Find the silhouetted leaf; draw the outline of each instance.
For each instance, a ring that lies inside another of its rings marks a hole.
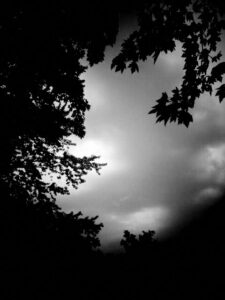
[[[222,81],[222,75],[225,74],[225,62],[221,62],[212,69],[211,74],[212,77],[219,81]]]
[[[185,126],[188,127],[191,121],[192,122],[193,122],[193,118],[191,114],[188,112],[183,112],[182,115],[181,119]]]
[[[139,69],[139,68],[136,62],[132,62],[129,66],[129,68],[130,68],[132,73],[133,73],[137,71],[138,73]]]
[[[220,97],[219,98],[219,102],[222,102],[225,97],[225,84],[223,84],[217,89],[216,96]]]

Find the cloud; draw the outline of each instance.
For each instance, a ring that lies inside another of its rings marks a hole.
[[[182,47],[178,43],[176,52],[160,55],[158,62],[154,65],[152,59],[140,64],[140,73],[132,74],[128,71],[121,74],[110,71],[110,60],[89,69],[86,74],[86,96],[93,106],[87,114],[86,126],[87,134],[84,140],[78,142],[73,153],[81,156],[94,154],[101,156],[100,162],[109,164],[101,170],[101,176],[97,176],[94,172],[86,175],[86,183],[81,185],[77,191],[73,192],[65,200],[61,201],[63,208],[83,211],[83,213],[91,216],[98,215],[105,226],[101,233],[102,244],[115,240],[120,240],[125,229],[137,232],[149,229],[159,232],[183,222],[188,214],[201,209],[214,201],[225,182],[225,107],[224,102],[220,104],[217,98],[205,94],[196,101],[195,107],[191,112],[194,116],[194,122],[188,129],[176,124],[169,124],[165,127],[161,124],[155,124],[156,117],[147,113],[163,91],[169,92],[182,81],[183,63],[181,55]],[[111,58],[115,55],[112,48],[110,54]]]
[[[179,42],[177,42],[176,45],[176,50],[172,52],[164,53],[164,52],[160,54],[158,59],[158,63],[162,64],[165,68],[175,69],[179,68],[184,65],[184,59],[182,56],[182,44]]]
[[[201,122],[207,119],[208,115],[208,112],[205,110],[197,110],[193,112],[193,118],[195,122]]]
[[[100,156],[100,158],[99,162],[102,163],[107,163],[107,167],[103,171],[105,175],[107,175],[113,172],[118,172],[122,170],[125,166],[125,162],[120,159],[119,160],[118,152],[118,148],[116,144],[111,140],[102,138],[97,138],[87,137],[85,140],[79,141],[75,147],[73,145],[70,149],[70,153],[78,157],[89,156],[95,155],[96,156]]]
[[[168,223],[169,212],[168,208],[161,206],[158,206],[154,207],[148,207],[142,208],[139,210],[129,213],[120,215],[118,214],[114,214],[108,215],[112,222],[113,222],[118,226],[124,228],[124,230],[129,230],[136,233],[140,232],[143,230],[158,230],[166,226],[167,221]]]
[[[194,199],[194,202],[197,204],[204,204],[202,205],[210,204],[215,201],[217,197],[221,195],[222,193],[221,189],[218,187],[206,187],[199,191]]]
[[[225,181],[225,143],[219,143],[219,144],[211,146],[212,145],[205,146],[195,158],[194,161],[194,168],[196,171],[196,175],[197,179],[205,181],[209,181],[212,183],[223,184]]]

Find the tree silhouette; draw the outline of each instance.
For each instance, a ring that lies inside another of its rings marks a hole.
[[[117,26],[117,20],[115,14],[111,12],[107,6],[100,2],[93,4],[83,0],[78,10],[76,5],[62,2],[52,5],[51,1],[32,1],[32,3],[22,2],[12,6],[9,4],[0,10],[0,36],[1,40],[0,57],[0,95],[1,99],[0,122],[0,136],[2,145],[0,155],[0,180],[10,186],[11,193],[18,193],[19,189],[32,201],[52,199],[59,193],[63,194],[68,192],[67,186],[60,187],[56,182],[46,183],[43,179],[43,175],[55,174],[59,180],[62,176],[66,184],[70,184],[75,188],[84,181],[83,176],[89,171],[94,169],[98,172],[102,165],[96,162],[96,156],[80,158],[76,158],[68,153],[68,148],[71,144],[69,136],[73,134],[81,138],[86,134],[84,125],[85,113],[90,107],[84,96],[84,82],[80,77],[86,69],[81,60],[86,56],[88,63],[92,65],[103,60],[105,47],[114,43]]]
[[[72,295],[72,291],[67,286],[69,280],[79,296],[84,288],[80,276],[84,273],[86,277],[86,283],[91,282],[92,267],[93,264],[98,261],[100,253],[98,249],[100,242],[98,235],[103,225],[100,223],[96,223],[97,217],[83,217],[81,212],[75,213],[72,212],[68,213],[64,212],[52,201],[40,201],[33,203],[17,193],[12,197],[7,190],[1,199],[0,225],[1,247],[1,257],[0,261],[2,273],[4,273],[4,278],[1,283],[2,289],[1,295],[5,299],[19,298],[28,299],[34,294],[34,299],[42,299],[42,295],[47,295],[52,299],[56,297],[63,298],[65,289],[67,292],[67,296]],[[1,188],[1,197],[3,192]]]
[[[13,5],[9,2],[1,9],[0,16],[0,95],[1,99],[0,120],[0,172],[1,210],[0,230],[4,253],[1,257],[1,264],[6,273],[21,273],[13,284],[21,285],[27,269],[36,276],[36,283],[44,272],[49,273],[53,267],[58,268],[61,261],[65,261],[64,266],[76,259],[83,264],[89,254],[100,245],[98,234],[103,224],[96,224],[97,218],[82,217],[80,213],[76,214],[62,212],[55,202],[57,195],[68,193],[68,186],[71,185],[75,188],[84,181],[84,175],[91,170],[99,171],[102,165],[96,162],[96,156],[78,158],[69,154],[70,135],[74,134],[82,139],[85,134],[85,113],[90,107],[84,96],[84,81],[80,78],[86,69],[82,60],[86,57],[87,62],[92,65],[103,60],[105,46],[113,43],[117,28],[116,17],[106,5],[81,1],[79,11],[77,5],[64,1],[60,3],[53,3],[49,1],[32,1],[32,3],[22,2]]]
[[[184,74],[180,86],[173,89],[169,96],[165,91],[149,113],[156,114],[157,122],[164,122],[165,126],[168,122],[177,122],[188,127],[193,120],[190,110],[194,107],[196,99],[202,94],[206,92],[212,94],[215,85],[222,81],[225,70],[225,62],[218,62],[222,56],[221,51],[218,51],[218,44],[221,40],[221,33],[225,28],[225,19],[224,21],[225,9],[224,4],[219,5],[219,1],[204,0],[190,0],[180,1],[175,0],[155,1],[146,1],[139,9],[137,15],[139,28],[136,30],[123,42],[121,51],[114,59],[110,68],[123,72],[126,68],[130,69],[132,73],[139,71],[138,62],[144,61],[149,57],[153,57],[155,64],[161,52],[171,52],[175,50],[177,41],[181,42],[182,46],[182,56],[184,59]],[[225,96],[225,84],[221,84],[217,89],[216,95],[221,103]]]
[[[156,241],[155,237],[154,239],[155,231],[150,230],[146,232],[147,231],[142,231],[142,233],[138,235],[138,237],[134,234],[130,233],[127,229],[126,231],[125,229],[123,238],[120,243],[122,247],[123,246],[126,253],[133,253],[137,254],[137,252],[141,252],[151,250]]]

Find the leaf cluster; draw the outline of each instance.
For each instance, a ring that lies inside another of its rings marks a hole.
[[[225,9],[221,12],[221,7],[209,0],[201,1],[197,0],[193,1],[188,0],[182,1],[171,0],[159,1],[145,1],[140,7],[137,15],[139,28],[132,33],[122,44],[120,53],[112,61],[111,68],[117,71],[123,72],[126,68],[130,69],[132,73],[139,70],[138,65],[139,61],[145,61],[148,57],[152,57],[155,63],[162,52],[167,53],[175,50],[177,40],[182,44],[182,56],[184,59],[184,74],[182,80],[181,85],[172,90],[170,97],[165,91],[158,100],[156,104],[149,113],[156,114],[157,122],[162,122],[166,125],[168,121],[183,124],[187,127],[193,120],[190,110],[193,109],[196,100],[205,92],[212,94],[214,84],[222,81],[225,70],[225,62],[219,63],[210,70],[212,65],[218,62],[222,56],[221,52],[217,50],[218,44],[221,40],[221,33],[225,28],[225,22],[224,17]],[[219,98],[220,102],[224,99],[224,89],[222,85],[216,94]]]
[[[123,246],[126,253],[132,253],[137,254],[137,252],[139,252],[151,250],[154,245],[156,241],[155,237],[155,231],[150,231],[152,230],[146,231],[142,231],[142,233],[138,235],[138,237],[134,234],[131,233],[127,230],[125,230],[124,233],[123,238],[120,243],[121,246]]]

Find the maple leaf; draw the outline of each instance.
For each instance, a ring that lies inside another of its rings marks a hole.
[[[222,84],[217,90],[216,96],[220,97],[219,98],[219,102],[221,103],[225,97],[225,84]]]
[[[214,77],[212,78],[218,81],[222,81],[222,75],[225,74],[225,62],[222,62],[220,63],[213,68],[211,72],[211,76]]]

